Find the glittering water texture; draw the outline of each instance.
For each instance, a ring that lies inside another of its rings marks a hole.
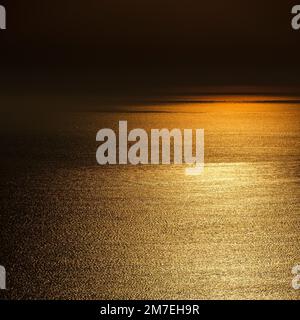
[[[299,189],[300,163],[300,106],[292,103],[229,103],[199,104],[195,103],[180,103],[130,108],[116,113],[69,113],[60,116],[55,126],[37,132],[1,132],[1,240],[0,264],[6,266],[8,291],[0,293],[0,297],[16,299],[24,298],[115,299],[299,299],[300,293],[292,288],[292,267],[300,262],[300,193]],[[97,144],[95,140],[96,132],[103,127],[117,128],[119,120],[128,120],[130,128],[205,128],[205,172],[198,176],[186,176],[184,166],[97,166],[95,158]]]

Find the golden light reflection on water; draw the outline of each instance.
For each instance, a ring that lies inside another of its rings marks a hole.
[[[8,293],[15,297],[93,299],[244,299],[299,299],[299,293],[291,287],[293,265],[300,263],[299,247],[300,243],[300,174],[299,170],[300,108],[296,103],[222,103],[168,104],[151,106],[135,107],[122,113],[81,113],[68,115],[59,131],[46,136],[47,140],[57,142],[51,148],[39,149],[39,156],[14,160],[22,170],[14,165],[14,173],[4,185],[6,211],[14,213],[9,215],[7,229],[16,231],[13,235],[18,246],[10,261],[16,275],[12,284],[14,290]],[[101,128],[117,126],[119,120],[127,120],[130,128],[183,128],[205,128],[205,169],[201,175],[186,175],[185,166],[114,166],[100,167],[95,164],[95,133]],[[27,151],[34,155],[35,149],[26,144]],[[33,279],[28,288],[28,280],[33,275]],[[15,211],[21,214],[15,219]]]
[[[299,108],[296,104],[242,103],[231,104],[222,102],[205,105],[196,103],[191,105],[182,104],[160,106],[159,113],[155,113],[156,107],[150,106],[152,112],[130,117],[132,128],[142,125],[148,130],[152,128],[205,128],[205,168],[202,174],[192,176],[180,166],[166,166],[124,169],[119,172],[118,179],[124,174],[121,184],[112,190],[119,190],[122,195],[116,212],[119,222],[108,226],[107,230],[118,230],[113,253],[109,253],[110,259],[119,261],[118,270],[111,270],[109,297],[143,299],[179,298],[210,299],[290,298],[297,299],[298,295],[291,287],[291,268],[299,259],[299,191],[299,148]]]
[[[221,299],[236,298],[297,298],[297,293],[290,286],[291,279],[290,268],[297,260],[299,237],[299,210],[297,204],[299,193],[297,181],[289,172],[297,163],[291,163],[282,170],[282,163],[212,163],[207,164],[203,174],[196,176],[185,176],[181,166],[167,167],[147,167],[143,172],[143,180],[138,179],[140,173],[137,168],[121,169],[116,173],[121,182],[116,185],[108,182],[103,174],[99,179],[106,184],[107,193],[98,191],[105,196],[104,209],[109,218],[101,222],[102,227],[94,220],[88,223],[88,228],[93,234],[98,232],[102,243],[101,256],[95,256],[94,248],[88,252],[88,259],[107,266],[105,273],[109,278],[109,296],[131,299],[156,298],[217,298]],[[107,292],[107,286],[101,282],[98,288]],[[117,269],[111,265],[110,261],[118,261]],[[91,179],[95,174],[92,169],[89,175]]]

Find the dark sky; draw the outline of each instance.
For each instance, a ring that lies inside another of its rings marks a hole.
[[[298,1],[280,0],[216,0],[210,1],[188,0],[33,0],[0,0],[7,10],[7,31],[0,31],[1,61],[1,87],[10,90],[24,86],[30,86],[36,90],[76,91],[112,91],[117,88],[134,92],[135,88],[143,88],[144,92],[173,87],[228,86],[298,86],[300,82],[300,31],[293,31],[291,27],[291,9]]]

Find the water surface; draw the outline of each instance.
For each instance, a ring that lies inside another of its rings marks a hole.
[[[8,274],[8,291],[0,293],[3,298],[127,299],[299,299],[299,293],[291,287],[293,265],[300,263],[300,144],[300,105],[294,102],[285,101],[218,101],[202,103],[182,101],[149,104],[129,108],[116,106],[115,112],[75,112],[53,116],[56,124],[33,130],[1,130],[1,243],[0,263],[6,267]],[[117,129],[119,120],[127,120],[130,128],[183,128],[205,128],[205,172],[198,176],[186,176],[184,166],[98,166],[95,157],[97,145],[95,138],[98,130],[105,127]]]

